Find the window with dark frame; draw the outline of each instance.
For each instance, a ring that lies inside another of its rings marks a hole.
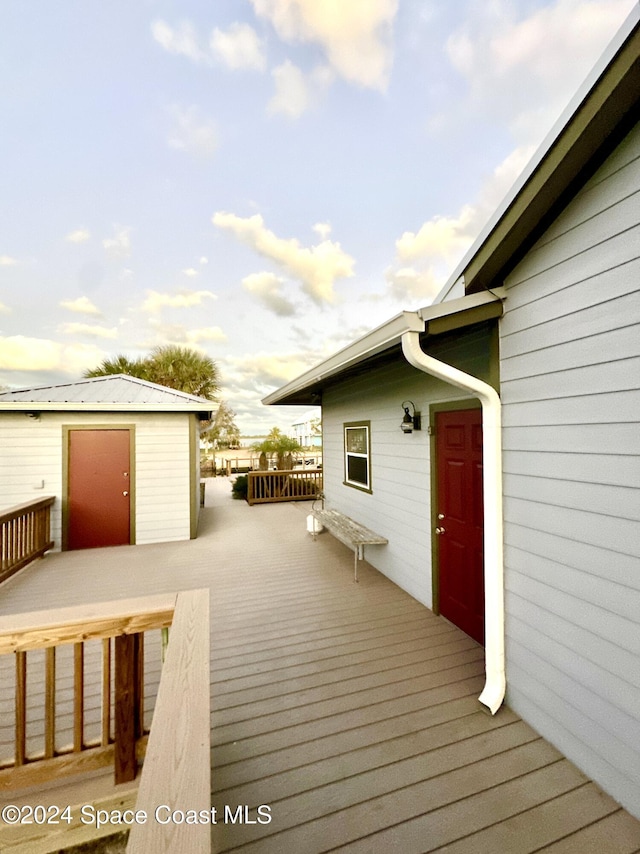
[[[370,421],[344,424],[345,477],[345,484],[361,489],[370,491],[371,484],[370,467]]]

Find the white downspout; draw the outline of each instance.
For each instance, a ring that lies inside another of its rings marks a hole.
[[[471,393],[481,400],[482,408],[483,444],[484,559],[485,615],[485,660],[486,682],[479,699],[494,715],[504,700],[506,686],[504,640],[504,592],[502,486],[501,404],[498,394],[490,385],[426,354],[420,345],[418,332],[408,331],[402,334],[402,347],[405,357],[409,363],[420,370]]]

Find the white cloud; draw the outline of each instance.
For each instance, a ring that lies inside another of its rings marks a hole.
[[[283,317],[293,316],[296,312],[295,305],[282,294],[282,288],[283,280],[270,272],[262,272],[246,276],[242,281],[243,287],[260,301],[264,306],[277,315]]]
[[[147,297],[140,308],[144,311],[153,314],[160,312],[164,308],[191,308],[201,304],[206,299],[217,299],[216,295],[207,290],[191,291],[186,290],[175,293],[163,293],[152,290],[146,290]]]
[[[184,56],[196,63],[206,63],[211,60],[207,52],[200,48],[194,26],[188,21],[182,21],[175,29],[163,20],[155,20],[150,27],[153,37],[158,44],[170,53]]]
[[[185,275],[189,277],[194,277],[199,275],[199,271],[192,267],[188,268],[187,268],[182,271],[183,275]]]
[[[71,375],[77,375],[99,363],[106,355],[104,351],[94,345],[72,344],[62,344],[52,340],[16,335],[18,336],[0,337],[0,369],[22,371],[62,371]]]
[[[320,236],[322,240],[326,240],[333,229],[329,223],[317,223],[313,225],[312,230]]]
[[[12,309],[5,305],[4,303],[0,302],[0,314],[7,314],[11,313]]]
[[[0,266],[14,266],[18,264],[17,259],[7,255],[0,255]]]
[[[393,59],[392,36],[393,25],[398,7],[398,0],[351,0],[344,2],[336,0],[250,0],[257,15],[270,21],[281,38],[288,42],[309,42],[318,44],[323,48],[330,66],[344,79],[362,86],[382,90],[387,86]]]
[[[90,238],[90,232],[84,228],[80,228],[73,231],[66,235],[66,241],[74,243],[82,243],[88,241]]]
[[[73,300],[63,300],[59,302],[60,306],[76,313],[97,316],[101,316],[101,312],[89,298],[84,295]]]
[[[105,238],[102,243],[107,255],[114,259],[121,259],[129,257],[131,253],[131,248],[130,233],[131,229],[119,226],[114,226],[114,238]]]
[[[199,259],[200,266],[201,265],[203,266],[208,264],[208,258],[204,256]]]
[[[272,74],[275,85],[275,93],[267,105],[267,111],[271,114],[281,113],[291,118],[298,118],[313,103],[311,88],[308,84],[304,74],[300,69],[287,59],[283,64],[273,69]]]
[[[186,108],[174,107],[170,109],[174,122],[174,127],[168,139],[168,144],[171,148],[201,157],[211,157],[218,148],[218,133],[214,122],[202,114],[201,110],[195,104]]]
[[[440,256],[446,261],[450,261],[461,256],[476,232],[475,224],[476,212],[472,206],[468,205],[463,207],[459,214],[454,217],[437,216],[424,223],[417,232],[405,232],[396,242],[396,248],[399,259],[404,262],[411,261],[419,257],[430,256]]]
[[[227,336],[219,326],[215,326],[190,329],[182,324],[170,324],[164,323],[155,318],[150,318],[149,325],[155,336],[153,340],[148,342],[149,347],[158,344],[172,344],[190,347],[204,351],[201,342],[219,342],[227,340]]]
[[[493,172],[474,203],[463,206],[455,215],[435,216],[423,223],[416,232],[407,231],[396,240],[397,269],[389,268],[385,273],[390,292],[396,298],[434,297],[451,274],[524,168],[533,153],[533,146],[516,148]]]
[[[393,299],[401,301],[408,300],[413,304],[417,303],[421,306],[430,303],[438,293],[443,283],[438,280],[432,269],[418,270],[412,267],[402,267],[396,270],[390,268],[385,271],[385,275],[389,288],[389,292]]]
[[[298,376],[310,367],[314,359],[307,354],[302,354],[298,352],[277,354],[265,352],[255,352],[242,357],[226,357],[225,362],[225,383],[233,384],[241,388],[249,388],[253,393],[257,389],[261,389],[261,394],[272,388],[280,386]]]
[[[512,0],[492,0],[492,3],[474,4],[464,26],[450,37],[445,48],[453,65],[469,83],[469,97],[459,102],[460,113],[468,120],[469,110],[508,121],[512,134],[522,143],[539,142],[577,89],[633,5],[633,0],[556,0],[537,9],[526,18],[516,20]]]
[[[97,325],[93,325],[74,322],[63,323],[58,329],[62,334],[69,335],[84,335],[89,337],[110,339],[114,339],[118,337],[117,327],[109,328]]]
[[[213,225],[233,232],[238,239],[250,246],[261,255],[268,258],[277,264],[289,274],[301,282],[303,291],[318,304],[334,302],[334,284],[337,279],[353,276],[354,259],[343,251],[339,243],[327,240],[311,247],[302,247],[297,239],[285,239],[277,237],[273,232],[266,228],[262,216],[258,214],[245,218],[224,212],[217,212],[212,218]]]
[[[233,70],[244,69],[252,69],[262,71],[266,68],[266,58],[261,40],[255,30],[247,24],[236,22],[231,24],[227,31],[222,31],[216,27],[211,35],[210,44],[212,52],[228,67]]]

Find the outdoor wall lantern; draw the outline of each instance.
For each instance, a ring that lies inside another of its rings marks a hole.
[[[400,426],[403,432],[407,434],[414,432],[412,430],[421,431],[421,416],[419,412],[416,412],[415,406],[412,401],[408,400],[402,403],[402,407],[404,412],[404,416]],[[410,413],[409,406],[412,406],[413,414]]]

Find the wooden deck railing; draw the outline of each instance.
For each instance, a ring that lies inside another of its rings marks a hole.
[[[323,473],[321,469],[303,470],[271,471],[261,471],[249,472],[247,499],[249,504],[304,500],[312,499],[322,492],[322,479]]]
[[[142,810],[152,819],[144,824],[134,824],[131,828],[127,849],[128,854],[207,854],[211,849],[211,822],[203,819],[211,813],[209,610],[209,590],[188,591],[178,594],[172,627],[139,787],[136,810]],[[188,812],[200,818],[196,825],[180,819]],[[159,817],[155,812],[162,805]]]
[[[144,750],[144,685],[143,644],[144,632],[171,626],[176,605],[176,594],[172,594],[0,617],[0,643],[1,675],[13,684],[4,685],[0,692],[5,700],[13,695],[15,708],[13,738],[0,744],[0,790],[9,790],[42,783],[66,775],[115,765],[115,783],[127,782],[135,778],[138,759]],[[87,644],[93,644],[90,657],[95,666],[89,669],[85,660]],[[9,654],[15,658],[15,678],[10,679]],[[91,712],[93,735],[88,735],[86,718]]]
[[[2,581],[35,559],[40,557],[54,545],[50,538],[50,513],[55,497],[46,497],[9,508],[0,514],[0,581]]]

